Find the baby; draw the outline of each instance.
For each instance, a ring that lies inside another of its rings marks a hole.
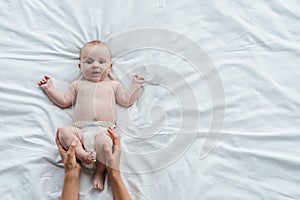
[[[68,149],[71,143],[74,139],[78,141],[76,149],[76,157],[85,167],[94,169],[93,185],[100,190],[104,190],[105,166],[105,158],[102,145],[107,144],[107,146],[112,147],[112,142],[106,131],[108,127],[114,127],[116,122],[116,102],[123,106],[130,106],[136,101],[140,93],[144,78],[138,75],[134,76],[132,85],[127,92],[118,81],[113,80],[109,74],[112,68],[111,57],[111,52],[105,43],[98,41],[90,41],[81,48],[80,55],[80,63],[78,66],[84,79],[75,81],[72,83],[67,91],[63,93],[54,87],[50,76],[46,76],[38,83],[43,89],[51,100],[57,105],[61,107],[69,107],[74,104],[74,121],[73,125],[61,128],[59,134],[59,139],[64,148]]]

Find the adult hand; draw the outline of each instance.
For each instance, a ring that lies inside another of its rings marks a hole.
[[[59,129],[57,129],[56,136],[56,143],[61,157],[64,164],[65,172],[75,171],[80,172],[81,168],[81,165],[76,161],[75,150],[75,149],[77,145],[77,141],[75,140],[73,140],[67,152],[61,144],[58,138],[59,133]]]
[[[58,129],[56,133],[56,143],[60,154],[64,164],[65,170],[63,188],[62,186],[62,191],[61,195],[60,200],[78,200],[79,198],[79,192],[80,174],[81,166],[76,160],[75,153],[75,149],[77,144],[76,140],[73,140],[67,152],[66,150],[65,150],[58,139],[59,129]]]
[[[113,142],[113,151],[112,153],[112,149],[108,147],[108,146],[104,144],[103,147],[105,153],[106,161],[106,168],[109,174],[110,173],[115,172],[119,172],[120,168],[120,161],[121,151],[121,147],[118,135],[115,133],[113,128],[109,127],[108,128],[107,133],[111,138]]]
[[[122,180],[120,172],[120,164],[121,148],[119,138],[118,136],[111,127],[109,127],[107,132],[110,137],[112,138],[113,144],[113,153],[112,150],[108,146],[104,145],[103,147],[105,152],[106,160],[106,167],[111,185],[112,190],[114,198],[114,200],[131,200],[131,198],[125,185]]]

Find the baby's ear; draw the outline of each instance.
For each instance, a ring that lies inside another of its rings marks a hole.
[[[78,64],[79,69],[82,67],[80,66],[82,65]]]

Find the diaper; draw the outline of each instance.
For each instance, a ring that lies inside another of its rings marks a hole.
[[[75,122],[74,121],[73,126],[78,128],[82,130],[83,133],[84,145],[86,151],[95,151],[94,147],[94,143],[96,135],[103,131],[106,131],[108,127],[110,127],[115,128],[115,124],[109,123],[111,122],[99,121],[78,121],[80,122]],[[89,164],[82,163],[83,166],[89,169],[94,169],[95,167],[95,163]]]

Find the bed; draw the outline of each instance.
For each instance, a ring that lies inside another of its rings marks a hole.
[[[172,1],[165,0],[127,1],[92,0],[88,1],[54,0],[50,2],[43,0],[31,0],[15,1],[1,0],[0,5],[0,56],[2,69],[0,75],[0,119],[1,123],[0,144],[0,197],[5,200],[18,199],[58,199],[61,193],[64,173],[63,165],[54,140],[56,129],[72,123],[73,108],[62,109],[53,104],[37,84],[44,74],[53,76],[55,86],[63,90],[78,77],[78,53],[83,44],[91,40],[105,41],[112,50],[113,62],[113,74],[127,89],[133,75],[137,73],[144,75],[146,80],[141,95],[136,103],[128,108],[118,107],[117,131],[120,136],[123,150],[121,165],[122,177],[133,200],[164,199],[192,200],[243,199],[300,199],[300,147],[300,102],[300,50],[300,4],[297,0],[281,1],[218,1],[194,0]],[[110,185],[106,179],[104,191],[100,192],[92,188],[92,171],[83,168],[80,183],[80,200],[113,199]]]

